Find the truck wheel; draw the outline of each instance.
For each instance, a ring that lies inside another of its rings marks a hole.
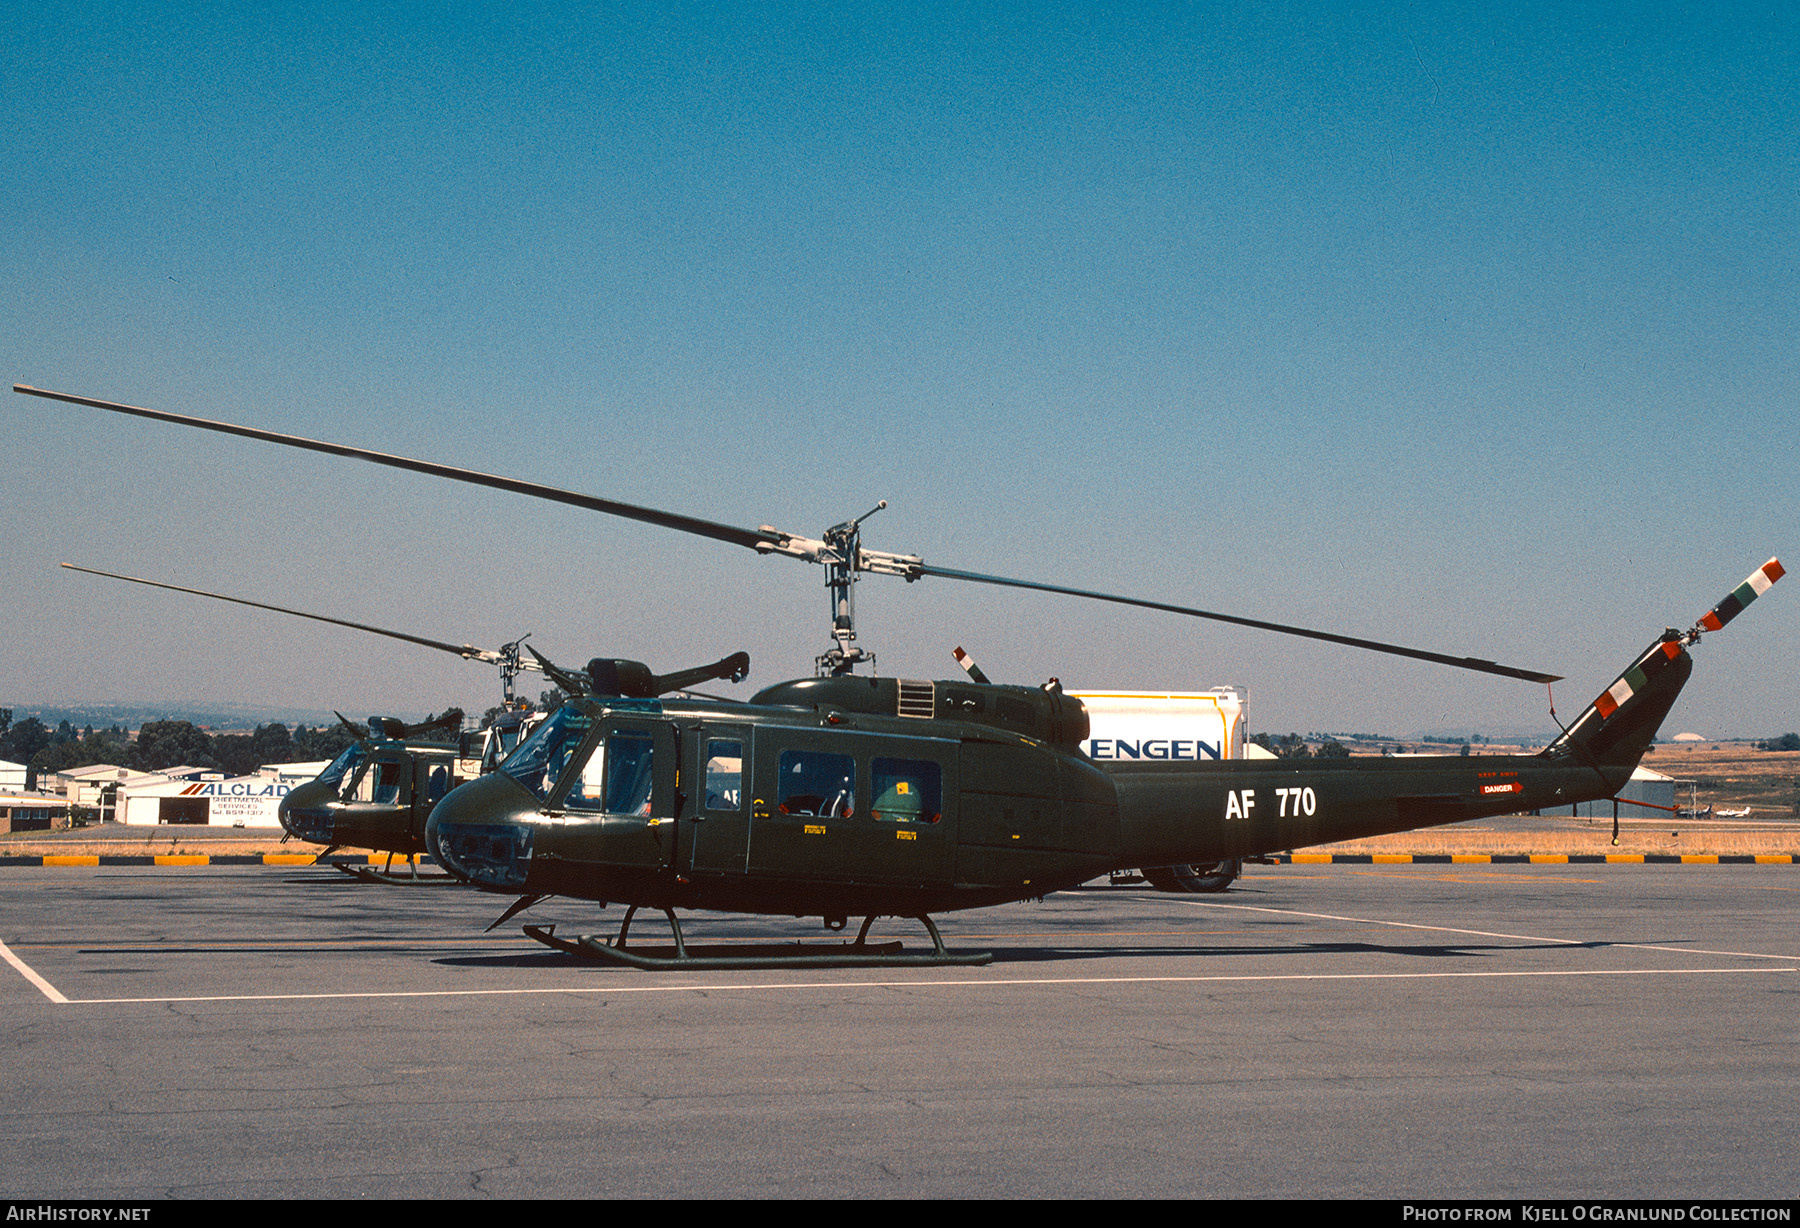
[[[1183,864],[1160,867],[1145,867],[1140,871],[1155,890],[1177,893],[1217,893],[1225,891],[1240,874],[1242,867],[1242,859],[1229,859],[1213,863]]]

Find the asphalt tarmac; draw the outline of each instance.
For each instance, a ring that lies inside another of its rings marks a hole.
[[[939,919],[949,945],[997,952],[988,968],[651,973],[589,965],[521,936],[520,920],[555,921],[562,932],[611,929],[623,911],[553,900],[484,935],[507,901],[461,889],[363,886],[327,869],[124,867],[0,869],[0,1013],[9,1042],[0,1058],[0,1193],[9,1198],[312,1197],[1248,1196],[1793,1198],[1800,1189],[1791,1141],[1800,1063],[1800,870],[1786,866],[1512,866],[1258,866],[1229,894],[1199,897],[1105,888]],[[687,919],[689,942],[840,938],[799,922],[703,914]],[[884,920],[877,930],[923,946],[916,923]],[[667,929],[648,918],[633,933],[652,941]]]

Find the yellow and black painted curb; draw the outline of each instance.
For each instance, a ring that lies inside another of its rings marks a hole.
[[[1613,864],[1716,865],[1795,865],[1800,858],[1791,854],[1345,854],[1295,852],[1269,855],[1267,863],[1287,865],[1590,865]],[[342,864],[347,866],[386,865],[386,855],[333,855],[328,862],[306,853],[220,855],[177,853],[134,855],[92,854],[0,856],[0,867],[280,866],[287,867]],[[436,866],[434,859],[424,855],[415,859],[420,867]],[[394,865],[406,866],[406,857],[395,857]]]
[[[1461,854],[1339,854],[1297,852],[1272,855],[1267,860],[1277,864],[1306,865],[1472,865],[1500,864],[1573,865],[1625,864],[1742,865],[1754,864],[1789,865],[1796,864],[1797,856],[1790,854]]]
[[[387,864],[387,855],[334,855],[328,860],[320,860],[317,854],[299,853],[222,855],[174,853],[134,855],[83,854],[0,856],[0,867],[114,867],[171,866],[188,867],[221,866],[272,866],[291,867],[345,865],[354,866]],[[414,859],[420,867],[436,865],[432,858],[422,856]],[[407,858],[397,855],[393,860],[395,866],[406,866]]]

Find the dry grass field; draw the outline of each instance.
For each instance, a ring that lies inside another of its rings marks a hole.
[[[52,833],[34,832],[0,834],[0,857],[53,855],[58,856],[257,856],[274,854],[310,857],[324,850],[318,846],[291,841],[283,845],[280,830],[231,830],[162,826],[155,827],[109,824]]]
[[[1658,744],[1643,760],[1643,766],[1683,781],[1696,781],[1699,804],[1733,809],[1749,805],[1757,817],[1800,819],[1800,751],[1776,752],[1759,751],[1749,742]],[[1685,805],[1687,792],[1684,785],[1679,791]]]

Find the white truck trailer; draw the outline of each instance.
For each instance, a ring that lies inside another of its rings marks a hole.
[[[1244,687],[1230,686],[1195,692],[1074,691],[1090,716],[1090,732],[1081,749],[1098,764],[1123,760],[1170,761],[1225,760],[1245,757],[1246,701]],[[1241,860],[1233,859],[1216,863],[1141,868],[1144,878],[1158,890],[1177,892],[1220,892],[1241,873]]]

